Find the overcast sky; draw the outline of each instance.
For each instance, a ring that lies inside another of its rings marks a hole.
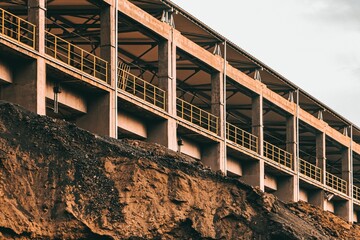
[[[210,0],[172,0],[178,5],[236,44],[336,111],[360,127],[360,0],[224,0],[220,1]]]

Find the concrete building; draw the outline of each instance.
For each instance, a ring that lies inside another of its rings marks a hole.
[[[350,222],[357,222],[360,209],[360,129],[269,67],[168,0],[143,1],[139,0],[49,0],[8,0],[0,2],[0,98],[18,104],[38,114],[64,119],[92,132],[117,138],[134,138],[157,143],[197,159],[210,167],[278,196],[283,201],[307,201],[325,210],[331,211]]]

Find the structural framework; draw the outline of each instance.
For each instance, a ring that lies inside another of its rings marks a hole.
[[[357,222],[360,208],[360,128],[356,126],[279,74],[168,0],[6,0],[0,2],[0,99],[16,103],[38,114],[64,119],[92,132],[117,138],[134,138],[157,143],[201,161],[212,169],[237,178],[264,191],[273,193],[284,201],[306,201],[339,215],[350,222]]]

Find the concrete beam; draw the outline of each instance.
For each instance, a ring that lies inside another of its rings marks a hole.
[[[13,75],[11,67],[5,61],[0,58],[0,81],[3,82],[8,83],[12,83],[13,81]]]
[[[119,0],[118,3],[118,8],[120,13],[124,14],[132,19],[136,21],[145,27],[166,39],[170,39],[170,31],[171,27],[167,24],[158,20],[151,15],[146,12],[130,2],[131,1],[125,0]]]
[[[87,105],[85,97],[81,94],[73,89],[65,86],[60,85],[61,91],[59,95],[58,102],[71,108],[83,113],[87,113]],[[55,85],[54,86],[54,82],[47,81],[46,86],[46,98],[53,100],[54,100],[54,93],[53,89]]]
[[[127,113],[120,111],[119,110],[118,115],[119,128],[132,133],[142,138],[146,139],[148,136],[147,132],[147,128],[146,124],[142,120],[137,117],[130,114],[131,113]]]

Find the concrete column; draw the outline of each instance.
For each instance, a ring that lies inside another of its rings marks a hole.
[[[349,191],[352,191],[351,180],[352,175],[351,174],[351,162],[350,160],[351,156],[351,152],[350,148],[346,148],[342,153],[342,159],[341,157],[342,165],[342,179],[346,181],[347,183],[347,190],[348,196],[352,196],[351,192]],[[339,203],[337,208],[336,209],[339,216],[350,222],[353,222],[353,204],[352,200],[347,200]]]
[[[211,74],[211,113],[216,116],[218,117],[218,126],[217,130],[220,137],[224,137],[224,105],[223,107],[224,101],[224,88],[223,73],[219,72],[218,72]]]
[[[116,31],[115,14],[114,16],[115,7],[104,4],[105,5],[101,8],[100,17],[100,52],[101,58],[108,62],[108,83],[114,87],[117,69],[117,66],[115,66],[116,60],[116,52],[115,39],[117,35],[115,32]]]
[[[15,103],[20,105],[26,109],[41,115],[46,115],[46,105],[45,101],[46,91],[46,80],[45,63],[43,58],[39,58],[34,60],[28,61],[21,63],[22,62],[17,63],[16,69],[13,73],[13,83],[5,86],[1,87],[1,99]]]
[[[258,137],[258,151],[259,155],[263,156],[263,97],[261,96],[254,96],[252,99],[252,134]]]
[[[335,207],[335,214],[340,217],[347,221],[352,223],[353,221],[353,205],[352,201],[348,200],[343,200],[341,201],[337,201]]]
[[[158,65],[159,87],[164,90],[165,90],[166,94],[165,105],[166,103],[166,111],[174,118],[170,118],[166,120],[155,123],[148,130],[148,141],[155,142],[160,144],[172,150],[176,151],[178,150],[177,141],[177,124],[175,119],[176,115],[176,46],[169,40],[164,40],[159,43],[158,48]]]
[[[318,207],[323,210],[325,210],[325,191],[321,189],[316,189],[312,190],[309,190],[308,193],[308,202],[313,205]]]
[[[316,166],[320,168],[322,173],[322,183],[326,184],[326,137],[325,133],[321,132],[316,135]]]
[[[96,95],[94,94],[87,98],[87,102],[88,110],[86,114],[76,120],[76,124],[80,127],[89,131],[100,135],[113,137],[114,135],[113,119],[116,117],[112,115],[113,112],[109,110],[113,108],[114,98],[113,94],[115,94],[113,91],[108,92]]]
[[[46,93],[46,68],[44,59],[38,58],[39,59],[23,62],[17,64],[16,71],[13,72],[13,84],[6,86],[1,89],[1,98],[4,100],[10,101],[18,104],[29,110],[41,115],[46,115],[46,109],[45,97]],[[35,49],[44,54],[44,49],[45,13],[45,0],[28,0],[28,20],[32,23],[36,25],[36,36]]]
[[[212,74],[211,79],[211,113],[218,117],[218,134],[220,137],[224,138],[224,109],[223,105],[224,101],[224,93],[223,74],[219,72],[215,72],[217,73]],[[212,170],[219,170],[226,174],[225,151],[225,142],[223,138],[222,140],[218,143],[207,145],[203,147],[202,156],[202,161],[206,166],[210,166]]]
[[[45,0],[28,0],[28,21],[36,25],[35,31],[35,49],[41,53],[45,53],[45,10],[46,12],[45,5]]]
[[[291,202],[298,201],[298,190],[299,184],[296,175],[290,176],[278,177],[278,190],[276,194],[280,199],[286,202]],[[292,154],[292,169],[294,170],[297,165],[296,146],[296,117],[292,115],[287,117],[286,126],[286,151]]]
[[[115,38],[117,37],[116,28],[115,7],[111,5],[104,4],[101,9],[100,16],[100,57],[108,62],[108,79],[107,81],[114,89],[117,75],[116,56],[116,42]],[[117,111],[116,107],[117,95],[113,89],[109,91],[113,91],[108,95],[112,97],[108,100],[107,97],[98,97],[99,103],[92,103],[93,106],[107,106],[109,109],[101,109],[105,117],[104,119],[105,123],[97,131],[102,133],[104,135],[112,137],[116,137],[117,126],[115,126],[117,121],[116,118]],[[88,116],[91,118],[97,116]]]
[[[254,96],[252,99],[252,134],[258,137],[258,152],[260,156],[263,156],[263,100],[262,96]],[[242,176],[243,181],[253,186],[257,186],[263,191],[265,190],[264,183],[264,176],[265,172],[264,165],[264,160],[262,159],[249,162],[243,165],[243,178]]]
[[[201,159],[204,165],[210,167],[213,171],[217,171],[219,170],[224,173],[225,173],[225,162],[224,157],[225,145],[224,141],[219,141],[221,142],[211,144],[207,144],[202,146],[202,159]]]

